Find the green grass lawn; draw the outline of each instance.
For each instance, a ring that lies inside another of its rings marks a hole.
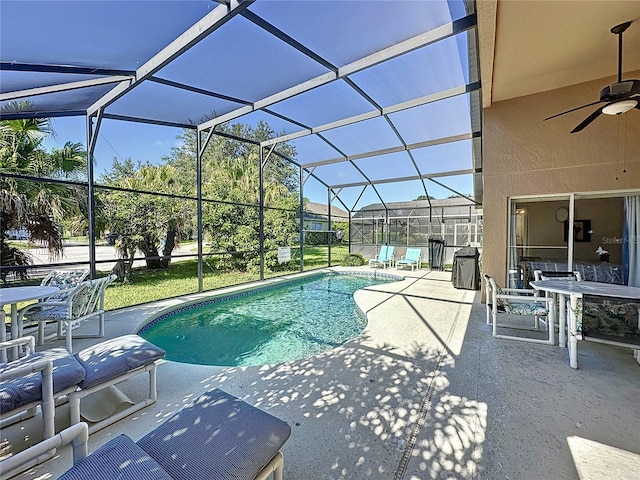
[[[110,310],[198,292],[197,260],[190,259],[181,261],[174,261],[167,270],[148,270],[144,267],[134,268],[132,272],[133,284],[124,284],[116,281],[107,288],[105,296],[105,310]],[[205,263],[203,285],[205,290],[211,290],[249,282],[259,280],[259,275],[245,272],[232,271],[226,272],[213,271]],[[328,258],[328,247],[305,246],[304,253],[304,270],[326,267]],[[332,247],[332,265],[340,265],[342,261],[348,252],[348,245]],[[265,277],[281,276],[299,271],[295,266],[291,271],[275,272],[265,272]],[[293,266],[299,262],[298,250],[292,250]],[[39,279],[32,279],[21,284],[39,284]],[[32,302],[29,302],[18,306],[21,308]]]
[[[105,309],[110,310],[197,292],[198,287],[197,266],[197,260],[174,261],[167,270],[150,271],[143,267],[133,269],[133,284],[112,283],[107,289],[105,296]],[[203,283],[205,291],[259,280],[259,275],[238,271],[224,272],[211,271],[205,264]],[[328,247],[320,247],[306,246],[304,252],[304,270],[327,267]],[[332,247],[332,265],[339,265],[348,252],[348,246]],[[298,270],[288,272],[265,273],[266,277],[284,275]],[[299,256],[292,251],[294,262],[298,261]]]

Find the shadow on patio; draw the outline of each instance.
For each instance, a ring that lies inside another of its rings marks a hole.
[[[158,369],[158,403],[91,436],[89,446],[93,450],[121,432],[137,440],[191,400],[216,386],[285,420],[294,432],[284,447],[286,479],[470,479],[475,478],[578,479],[578,470],[567,439],[576,436],[636,454],[640,439],[637,423],[639,416],[640,370],[629,351],[595,344],[580,346],[581,370],[570,369],[566,349],[495,340],[484,322],[485,311],[478,292],[453,289],[447,272],[406,272],[405,281],[370,287],[357,293],[355,298],[370,320],[364,334],[343,346],[311,358],[276,365],[236,368],[202,366],[165,362]],[[155,306],[113,312],[106,323],[109,336],[131,332]],[[55,458],[16,478],[40,479],[55,478],[71,465],[70,453],[66,448]],[[143,383],[122,385],[123,392],[133,397],[145,388]],[[614,478],[624,478],[624,462],[618,462]],[[65,407],[60,407],[60,420],[65,422]],[[3,431],[3,439],[17,433]]]

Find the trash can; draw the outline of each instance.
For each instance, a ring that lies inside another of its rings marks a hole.
[[[458,289],[479,290],[481,285],[479,263],[479,250],[475,247],[466,247],[459,250],[454,253],[452,272],[452,281],[454,288]]]
[[[429,252],[429,262],[431,270],[444,270],[445,244],[445,240],[438,238],[431,238],[428,240]]]

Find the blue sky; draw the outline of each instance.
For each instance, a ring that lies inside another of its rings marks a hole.
[[[95,153],[96,167],[96,172],[101,173],[109,168],[115,156],[122,160],[129,158],[135,161],[150,162],[156,164],[165,156],[170,155],[172,147],[180,145],[177,137],[181,129],[153,125],[105,120],[101,127]],[[45,148],[59,147],[67,141],[80,142],[86,146],[86,130],[84,117],[62,117],[53,119],[53,125],[55,136],[48,138],[45,142]]]

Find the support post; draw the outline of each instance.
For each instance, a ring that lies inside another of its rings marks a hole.
[[[92,116],[87,114],[86,119],[87,145],[87,171],[88,193],[87,201],[88,221],[89,259],[90,279],[96,279],[96,256],[95,251],[96,247],[95,234],[96,236],[95,225],[95,201],[94,178],[94,156],[95,146],[102,118],[103,110],[99,108],[95,115],[96,119],[95,127],[92,123]]]
[[[197,254],[198,258],[197,263],[198,287],[198,292],[203,292],[204,288],[203,281],[203,247],[202,196],[202,156],[203,150],[206,146],[211,135],[209,134],[203,148],[202,143],[200,130],[196,130],[196,172],[197,222]]]
[[[300,272],[304,271],[304,197],[303,193],[304,183],[304,172],[302,167],[300,165],[299,170],[300,179],[299,196],[299,238],[300,260]]]
[[[264,180],[264,172],[265,160],[263,160],[263,147],[259,145],[259,163],[260,161],[259,170],[259,245],[260,267],[260,280],[264,280],[264,272],[265,260],[264,256],[265,252],[264,247],[264,188],[263,184]]]
[[[330,268],[332,264],[331,260],[332,246],[332,239],[331,204],[331,191],[328,187],[327,192],[327,198],[328,204],[327,202],[328,212],[328,230],[327,234],[328,246],[328,265]]]

